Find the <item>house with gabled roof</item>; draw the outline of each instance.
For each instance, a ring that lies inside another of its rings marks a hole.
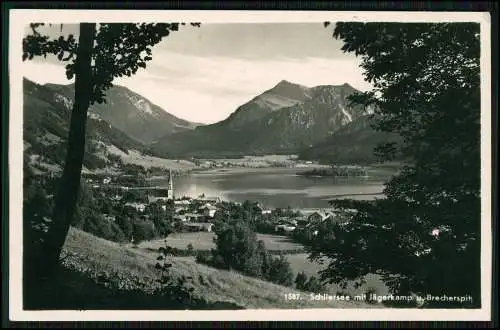
[[[129,202],[125,203],[125,206],[133,207],[134,208],[138,211],[140,212],[144,212],[146,207],[146,204],[142,203],[134,202]]]
[[[206,196],[202,195],[196,200],[203,202],[210,203],[211,205],[215,205],[221,202],[221,198],[217,196]]]
[[[200,209],[204,215],[208,217],[213,218],[217,210],[217,209],[215,206],[208,204],[206,205]]]
[[[202,231],[211,232],[213,228],[214,224],[210,223],[189,223],[189,222],[183,224],[186,229],[190,231]]]
[[[329,217],[335,215],[331,212],[317,211],[315,211],[308,216],[308,220],[310,223],[314,223],[321,222],[325,220]]]

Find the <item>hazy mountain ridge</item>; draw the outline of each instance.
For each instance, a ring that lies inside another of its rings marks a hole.
[[[66,147],[71,111],[68,105],[73,101],[62,94],[55,93],[53,89],[44,85],[39,85],[27,79],[23,79],[23,138],[25,150],[25,155],[29,158],[36,157],[38,163],[61,166],[65,159]],[[102,145],[113,145],[125,152],[129,150],[145,150],[144,145],[128,136],[94,114],[90,113],[87,120],[87,136],[84,160],[84,166],[91,169],[105,166],[109,161]]]
[[[181,119],[169,113],[142,96],[122,86],[115,85],[106,92],[106,99],[107,103],[93,105],[89,108],[89,112],[99,116],[99,117],[108,122],[114,127],[138,141],[147,144],[151,143],[163,136],[174,133],[191,130],[200,124]],[[66,85],[47,84],[44,86],[54,91],[54,101],[71,110],[74,96],[74,84]]]
[[[139,95],[119,86],[111,90],[108,103],[92,108],[88,116],[88,146],[86,156],[87,164],[105,161],[96,145],[114,145],[125,152],[129,150],[148,151],[160,157],[173,157],[237,155],[280,153],[298,153],[300,158],[324,161],[355,162],[374,161],[373,149],[379,142],[386,142],[395,136],[373,130],[369,124],[369,115],[373,110],[348,106],[347,97],[358,90],[346,84],[336,86],[323,85],[310,88],[282,81],[274,87],[241,106],[225,120],[212,125],[200,126],[192,130],[183,130],[185,121],[172,121],[173,125],[180,125],[182,131],[164,136],[148,150],[145,143],[129,136],[105,119],[113,110],[117,118],[126,113],[137,124],[137,118],[146,118],[143,123],[145,130],[151,130],[146,125],[154,118],[171,118],[169,114],[157,108]],[[46,153],[59,162],[64,159],[64,143],[66,138],[73,101],[71,95],[72,91],[70,85],[39,85],[24,79],[25,146],[35,146],[35,154]],[[123,102],[130,106],[128,111],[117,111]]]
[[[215,124],[197,128],[190,132],[185,132],[165,136],[152,146],[152,150],[159,155],[194,155],[216,153],[278,153],[297,152],[314,144],[333,133],[341,127],[367,113],[362,107],[350,107],[346,97],[358,91],[347,84],[335,86],[331,85],[323,85],[310,88],[284,81],[282,81],[274,87],[241,106],[225,120]],[[283,102],[278,106],[272,107],[268,99],[277,99],[281,97],[289,103]]]
[[[343,126],[339,130],[312,146],[301,151],[299,158],[305,160],[318,160],[322,162],[329,163],[333,162],[338,163],[371,163],[377,160],[374,154],[374,148],[381,143],[393,141],[398,141],[399,137],[395,134],[378,131],[374,130],[371,126],[372,119],[371,115],[364,115]]]

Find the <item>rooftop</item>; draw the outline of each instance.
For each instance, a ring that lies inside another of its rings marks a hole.
[[[217,207],[211,205],[207,205],[203,207],[202,208],[202,209],[215,210],[217,210]]]
[[[202,200],[218,200],[221,198],[217,196],[201,196],[197,199]]]
[[[199,223],[189,222],[191,223],[186,223],[185,226],[194,227],[209,227],[215,225],[211,223]]]

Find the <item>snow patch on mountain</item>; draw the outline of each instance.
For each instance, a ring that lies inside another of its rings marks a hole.
[[[292,99],[278,95],[270,94],[264,94],[259,97],[256,101],[257,104],[261,106],[266,106],[270,108],[272,109],[270,110],[277,110],[286,107],[290,107],[300,103],[300,101]]]
[[[151,105],[147,101],[140,97],[136,95],[134,95],[126,94],[126,96],[131,103],[138,109],[143,112],[152,115],[156,117],[156,116],[153,112]]]
[[[54,100],[58,103],[63,105],[66,109],[71,110],[73,106],[73,100],[70,98],[58,93],[55,93],[54,96]]]
[[[346,118],[347,120],[347,122],[352,122],[352,117],[349,113],[344,107],[343,105],[339,103],[339,106],[342,112]]]

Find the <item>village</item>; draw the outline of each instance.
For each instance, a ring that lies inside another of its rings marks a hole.
[[[198,231],[213,232],[217,215],[227,214],[230,207],[242,207],[243,203],[234,201],[227,201],[217,196],[208,196],[202,195],[195,197],[184,196],[180,197],[174,197],[174,185],[172,172],[169,171],[168,187],[121,185],[114,178],[107,176],[99,179],[87,177],[86,182],[90,184],[93,189],[99,191],[113,203],[135,211],[136,216],[143,220],[148,221],[151,214],[147,211],[153,206],[160,206],[163,211],[172,210],[170,216],[180,231],[185,232],[194,232]],[[337,210],[330,208],[310,210],[276,209],[269,208],[257,202],[249,201],[245,202],[252,205],[252,212],[259,222],[266,224],[265,234],[271,234],[291,236],[300,231],[307,236],[316,235],[317,231],[314,225],[325,221],[330,222],[342,223],[339,219],[344,219]],[[108,213],[103,216],[109,221],[115,221],[117,217]]]

